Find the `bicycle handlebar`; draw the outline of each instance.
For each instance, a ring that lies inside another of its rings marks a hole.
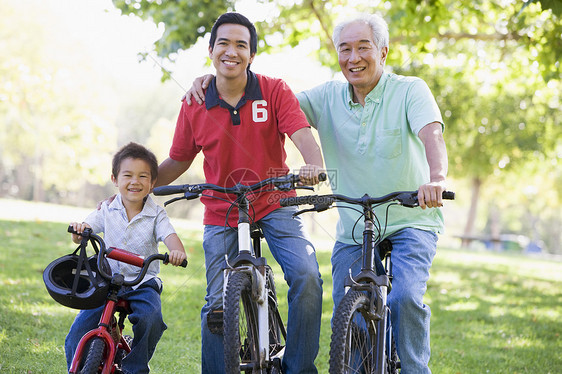
[[[102,259],[105,257],[136,266],[141,268],[140,272],[134,280],[122,282],[124,286],[134,286],[140,283],[146,274],[150,265],[153,261],[160,260],[165,264],[169,263],[169,254],[154,254],[144,258],[128,251],[112,247],[106,248],[105,243],[101,237],[95,234],[89,229],[84,230],[84,232],[79,233],[74,230],[72,226],[69,226],[67,230],[70,233],[79,235],[88,240],[97,243],[99,246],[99,251],[97,261],[98,271],[105,279],[110,280],[113,276],[105,272],[102,265]],[[185,259],[180,266],[186,268],[188,263]]]
[[[296,185],[300,182],[300,177],[295,174],[288,174],[284,176],[268,178],[252,185],[244,185],[239,183],[231,187],[226,187],[208,183],[160,186],[153,189],[154,195],[161,196],[183,193],[185,196],[175,198],[166,202],[165,205],[183,199],[189,200],[194,199],[200,196],[204,190],[208,190],[240,196],[263,188],[272,185],[278,190],[283,191],[287,191],[302,187]],[[326,173],[320,173],[318,177],[320,181],[326,181]]]
[[[415,207],[419,206],[417,198],[417,191],[398,191],[379,197],[371,197],[366,194],[360,198],[353,198],[343,195],[334,194],[328,195],[315,195],[292,197],[280,199],[280,205],[283,206],[308,205],[312,205],[315,207],[306,211],[317,211],[319,212],[327,209],[334,203],[339,201],[351,204],[366,206],[385,203],[393,201],[397,201],[401,205],[408,207]],[[443,199],[452,200],[456,197],[453,191],[444,191],[442,195]]]

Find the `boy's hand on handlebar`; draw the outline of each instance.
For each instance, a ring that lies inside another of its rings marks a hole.
[[[187,259],[186,253],[184,251],[178,250],[171,250],[169,253],[169,263],[175,266],[179,266],[181,265],[183,261]]]
[[[87,228],[91,228],[92,227],[85,223],[72,222],[71,221],[70,226],[72,226],[73,230],[80,234]],[[72,233],[72,239],[74,243],[78,244],[81,242],[82,238],[80,235]]]
[[[440,182],[431,182],[423,185],[419,187],[418,192],[418,199],[419,205],[423,210],[427,207],[432,208],[442,207],[443,203],[442,194],[446,189],[445,185],[445,181]]]
[[[306,164],[300,168],[298,175],[300,180],[300,184],[305,185],[315,185],[320,182],[319,175],[322,171],[321,167],[317,165],[311,164]]]

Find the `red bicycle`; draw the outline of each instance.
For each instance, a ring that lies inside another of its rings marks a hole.
[[[145,258],[124,250],[111,247],[107,249],[102,238],[87,229],[80,234],[83,238],[80,245],[74,253],[54,261],[44,270],[44,281],[51,296],[62,305],[77,309],[93,309],[106,303],[97,328],[86,333],[81,339],[75,352],[69,373],[76,374],[116,374],[121,373],[121,361],[131,350],[132,337],[123,334],[124,322],[128,314],[132,313],[128,301],[119,298],[118,294],[122,287],[138,285],[144,277],[151,262],[160,260],[168,264],[168,254],[155,254]],[[112,274],[106,258],[112,259],[136,266],[141,269],[137,277],[130,281],[125,281],[124,276],[118,273]],[[85,251],[90,242],[96,254],[88,258]],[[77,234],[70,225],[68,232]],[[180,266],[187,267],[187,259]]]

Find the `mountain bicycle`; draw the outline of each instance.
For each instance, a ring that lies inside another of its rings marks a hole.
[[[286,334],[285,326],[279,312],[273,273],[261,251],[261,240],[264,236],[259,227],[253,224],[250,212],[251,204],[248,198],[249,194],[271,188],[280,191],[288,191],[300,188],[311,189],[313,188],[298,185],[299,175],[289,174],[284,176],[269,178],[252,185],[244,185],[239,183],[232,187],[224,187],[206,183],[202,184],[165,186],[157,187],[152,191],[156,195],[169,195],[183,193],[183,197],[177,197],[166,202],[164,206],[182,199],[191,200],[201,196],[218,197],[202,194],[206,190],[237,196],[230,202],[232,207],[238,207],[238,252],[235,258],[230,259],[225,255],[223,297],[223,322],[225,369],[227,373],[281,373],[281,363],[284,353]],[[320,180],[325,180],[325,175],[321,173]]]
[[[332,374],[357,373],[395,374],[399,372],[400,364],[396,351],[390,318],[390,310],[387,304],[387,295],[391,291],[392,269],[390,258],[393,244],[388,240],[383,240],[386,228],[386,221],[383,228],[375,213],[374,208],[387,203],[387,211],[393,204],[413,208],[418,206],[417,191],[399,191],[380,197],[371,197],[366,194],[358,199],[336,194],[303,196],[281,199],[280,204],[284,206],[305,205],[313,205],[313,208],[297,211],[295,215],[313,211],[320,212],[328,209],[337,202],[361,206],[365,225],[362,244],[361,271],[354,275],[350,273],[345,284],[346,293],[337,307],[333,317],[330,350],[329,372]],[[443,194],[443,199],[454,199],[454,193],[446,190]],[[352,208],[348,204],[342,206]],[[384,268],[382,264],[383,258],[385,262]]]
[[[107,248],[102,238],[94,233],[88,228],[81,233],[82,239],[80,246],[77,250],[86,252],[86,247],[90,242],[96,254],[88,259],[91,263],[84,269],[79,259],[76,265],[73,260],[66,260],[52,263],[60,269],[46,269],[45,276],[52,279],[45,279],[45,284],[49,282],[48,289],[52,296],[63,305],[78,308],[81,301],[85,301],[84,307],[90,309],[96,307],[97,301],[93,301],[91,297],[98,298],[103,298],[99,306],[103,305],[105,299],[105,305],[97,328],[86,333],[81,339],[76,349],[69,373],[74,374],[114,374],[121,373],[121,363],[124,358],[131,350],[132,336],[123,335],[124,323],[127,316],[132,313],[128,301],[120,298],[117,293],[125,286],[134,286],[140,283],[144,277],[151,263],[158,260],[168,263],[168,254],[155,254],[145,258],[124,250],[111,247]],[[61,300],[53,286],[64,284],[72,285],[74,277],[80,277],[75,287],[84,288],[86,283],[85,276],[88,271],[92,277],[98,279],[97,291],[84,291],[84,294],[89,294],[90,300],[85,299],[75,301]],[[137,277],[130,281],[126,281],[121,273],[111,274],[111,269],[106,260],[107,258],[119,261],[139,267],[140,271]],[[70,225],[67,232],[78,234]],[[71,277],[62,281],[56,277]],[[187,267],[187,259],[180,266]],[[70,265],[74,269],[61,269]]]

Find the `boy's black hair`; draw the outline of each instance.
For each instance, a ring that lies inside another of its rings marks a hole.
[[[152,181],[156,181],[158,174],[158,164],[157,159],[153,152],[152,152],[145,147],[139,144],[131,142],[124,146],[114,155],[112,163],[112,173],[115,178],[117,178],[120,171],[122,161],[128,158],[144,160],[149,166],[151,171],[151,175]]]
[[[257,52],[257,33],[255,27],[250,20],[243,15],[239,13],[233,12],[227,12],[218,17],[213,26],[211,31],[211,35],[209,45],[212,49],[216,41],[218,27],[224,24],[236,24],[241,25],[249,29],[250,35],[250,54],[253,55]]]

